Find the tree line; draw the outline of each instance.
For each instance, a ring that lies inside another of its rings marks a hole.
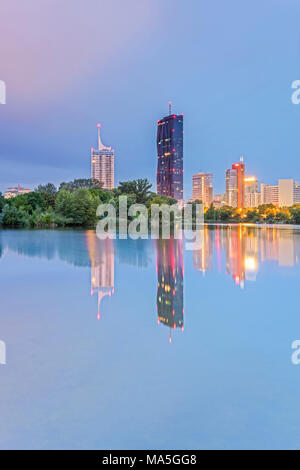
[[[61,183],[58,189],[54,184],[40,185],[32,192],[7,199],[0,193],[0,225],[4,227],[24,228],[61,227],[93,227],[97,222],[96,210],[99,205],[105,203],[113,204],[118,215],[118,208],[119,196],[126,195],[128,200],[128,207],[134,203],[143,204],[150,208],[152,203],[160,204],[165,203],[172,205],[176,203],[175,199],[159,196],[151,191],[152,185],[147,179],[140,179],[124,182],[120,182],[118,187],[112,190],[105,190],[97,180],[89,179],[75,179],[74,181]]]
[[[143,204],[150,210],[152,204],[165,204],[172,205],[176,203],[175,199],[157,195],[151,190],[152,186],[148,179],[140,179],[124,182],[120,182],[118,187],[112,190],[105,190],[97,180],[87,179],[75,179],[74,181],[61,183],[58,188],[53,184],[40,185],[32,192],[7,199],[0,193],[0,226],[5,227],[23,228],[62,227],[93,227],[97,222],[96,209],[102,203],[109,203],[113,204],[118,215],[119,196],[126,195],[128,207],[135,203]],[[300,204],[287,208],[279,208],[271,204],[265,204],[256,208],[242,209],[236,209],[229,206],[215,207],[212,203],[209,208],[205,208],[204,221],[209,222],[216,222],[237,223],[241,222],[256,223],[283,223],[300,224]],[[202,201],[193,201],[192,206]]]

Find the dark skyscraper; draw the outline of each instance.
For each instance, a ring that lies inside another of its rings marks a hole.
[[[157,154],[158,158],[157,173],[157,194],[174,198],[178,200],[183,199],[183,114],[179,115],[171,114],[171,105],[169,108],[169,116],[167,116],[158,121],[157,136]]]

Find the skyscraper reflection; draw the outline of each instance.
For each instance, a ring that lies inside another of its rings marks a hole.
[[[218,225],[209,227],[205,225],[203,243],[201,248],[193,253],[193,264],[195,268],[204,271],[212,269],[213,251],[215,246],[219,271],[221,270],[222,260],[222,250],[225,254],[226,264],[226,270],[227,274],[231,275],[236,284],[242,288],[244,287],[245,281],[255,281],[259,272],[260,263],[268,261],[275,261],[280,266],[292,267],[299,262],[299,245],[296,241],[299,237],[299,232],[295,229],[272,227],[260,227],[238,224],[240,225]]]
[[[181,328],[183,331],[184,325],[184,321],[183,317],[184,313],[183,300],[183,280],[184,276],[183,261],[183,251],[182,240],[172,239],[168,240],[157,240],[156,244],[157,264],[157,307],[158,323],[161,323],[169,327],[169,343],[172,339],[171,335],[172,329]]]
[[[245,259],[246,255],[245,248],[245,239],[242,232],[242,227],[238,225],[238,228],[234,227],[234,231],[230,228],[226,232],[226,242],[225,246],[226,254],[226,273],[231,274],[236,284],[243,288],[244,287],[245,273]]]
[[[207,225],[204,225],[203,229],[203,238],[199,241],[199,245],[197,249],[193,250],[193,265],[195,269],[199,270],[205,274],[205,272],[212,269],[213,253],[213,231],[209,230]]]
[[[88,231],[86,234],[86,240],[87,248],[91,264],[91,293],[92,297],[96,292],[98,296],[98,304],[97,319],[101,319],[100,306],[101,302],[104,297],[113,295],[114,291],[114,241],[110,239],[99,240],[94,231]]]

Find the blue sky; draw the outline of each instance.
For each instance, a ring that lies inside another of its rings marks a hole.
[[[299,135],[300,106],[291,103],[291,82],[300,78],[300,33],[299,29],[300,3],[296,0],[255,0],[248,2],[237,0],[186,0],[86,0],[29,0],[22,2],[12,0],[1,5],[0,50],[0,78],[7,84],[7,105],[0,105],[0,191],[10,185],[20,183],[27,187],[49,182],[58,183],[78,177],[90,177],[90,147],[96,145],[96,123],[101,121],[103,143],[114,147],[116,152],[115,168],[117,181],[146,176],[155,184],[156,166],[156,121],[168,113],[168,100],[173,101],[173,112],[184,113],[184,159],[185,197],[190,197],[192,174],[201,171],[213,171],[215,192],[224,191],[225,170],[243,154],[247,173],[256,175],[262,183],[276,183],[278,178],[293,177],[300,180]]]

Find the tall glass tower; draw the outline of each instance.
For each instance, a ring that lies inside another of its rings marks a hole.
[[[183,199],[183,114],[179,115],[171,114],[171,105],[169,102],[169,115],[158,121],[157,134],[157,155],[158,159],[157,172],[157,194],[166,196],[181,200]]]

